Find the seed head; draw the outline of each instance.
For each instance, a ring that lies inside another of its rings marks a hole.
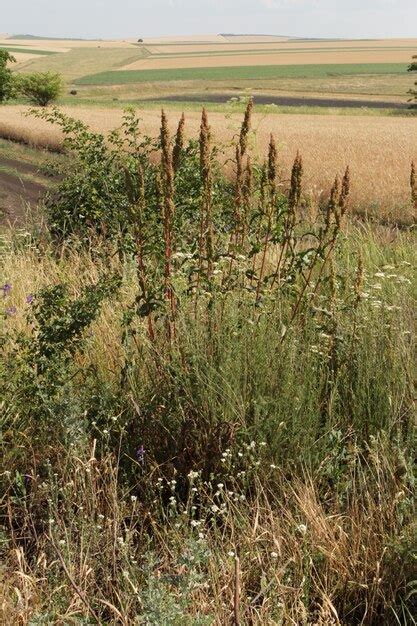
[[[184,136],[185,120],[185,116],[183,112],[179,122],[175,139],[175,143],[173,151],[173,164],[174,172],[178,171],[181,161],[182,154],[184,145]]]
[[[345,215],[347,208],[347,202],[350,191],[350,171],[349,167],[347,167],[343,178],[342,183],[341,191],[339,201],[339,206],[341,217]]]
[[[201,175],[203,182],[207,182],[210,176],[211,165],[210,162],[210,152],[211,130],[208,121],[207,111],[203,107],[202,116],[200,131],[200,169]]]
[[[242,158],[245,154],[247,149],[248,137],[251,127],[252,116],[253,108],[253,98],[251,97],[248,102],[246,109],[244,118],[241,129],[239,141],[240,150]]]
[[[298,206],[300,202],[301,196],[301,192],[303,168],[302,158],[298,151],[293,165],[291,177],[291,184],[289,198],[289,202],[290,208],[294,210]]]
[[[411,194],[411,198],[414,210],[417,212],[417,176],[416,169],[414,161],[411,164],[410,182]]]
[[[275,140],[273,135],[271,133],[270,138],[268,158],[268,180],[271,186],[275,188],[276,183],[277,171],[277,149]]]

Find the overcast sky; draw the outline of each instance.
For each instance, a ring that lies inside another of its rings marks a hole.
[[[347,37],[352,38],[417,37],[417,0],[10,0],[2,0],[0,32],[14,34],[32,34],[49,36],[95,38],[117,38],[228,33],[251,33],[314,37]]]

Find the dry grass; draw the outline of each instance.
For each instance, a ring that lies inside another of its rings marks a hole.
[[[352,172],[352,205],[359,211],[377,212],[385,218],[394,217],[408,221],[412,219],[411,205],[409,201],[409,174],[410,162],[417,159],[417,137],[414,118],[319,115],[305,115],[289,114],[284,117],[272,114],[264,115],[255,114],[254,121],[257,136],[252,138],[254,152],[259,155],[265,153],[270,131],[274,133],[279,145],[279,159],[284,178],[288,178],[291,164],[298,149],[302,152],[305,164],[305,188],[314,200],[318,200],[323,192],[327,193],[336,173],[343,171],[348,163]],[[0,133],[2,137],[58,150],[62,144],[62,137],[59,130],[42,121],[22,115],[28,110],[22,106],[4,106],[0,111]],[[121,124],[122,110],[84,107],[63,107],[64,111],[81,119],[97,131],[106,132]],[[241,114],[227,119],[220,113],[211,113],[210,120],[215,138],[228,143],[239,128]],[[155,111],[140,110],[139,114],[142,120],[142,133],[154,136],[159,132],[159,119]],[[188,112],[186,118],[186,133],[193,137],[198,131],[201,115],[197,112]],[[178,115],[174,111],[170,116],[171,131],[174,131]]]
[[[128,626],[132,615],[137,614],[137,588],[146,598],[147,586],[153,584],[153,604],[167,617],[171,606],[164,604],[164,580],[185,578],[187,570],[181,564],[181,555],[191,552],[189,568],[193,570],[193,550],[199,555],[198,548],[209,551],[211,557],[201,564],[205,579],[187,590],[190,620],[206,615],[217,625],[232,623],[233,614],[247,624],[312,624],[326,626],[356,623],[354,607],[359,605],[358,615],[363,615],[362,624],[373,625],[380,608],[395,602],[408,571],[391,554],[390,548],[398,533],[398,512],[405,494],[388,461],[381,455],[386,451],[379,444],[369,464],[378,476],[374,492],[364,490],[357,478],[352,499],[343,512],[335,505],[324,507],[311,478],[289,484],[281,478],[277,479],[276,493],[266,493],[259,480],[255,480],[256,497],[250,505],[224,494],[225,506],[221,531],[203,521],[196,531],[189,526],[193,514],[169,515],[159,527],[157,513],[148,511],[139,503],[123,500],[117,480],[118,469],[111,458],[96,459],[93,446],[90,457],[69,456],[66,450],[57,451],[65,462],[60,469],[59,479],[69,504],[50,508],[54,521],[49,530],[37,538],[35,560],[13,539],[7,555],[7,569],[0,585],[0,623],[31,624],[33,617],[46,614],[50,605],[49,597],[59,594],[61,604],[56,610],[57,623],[75,623],[94,614],[94,606],[104,605],[110,609],[111,623]],[[147,564],[144,554],[149,526],[154,534],[153,549],[158,556],[147,580],[135,563]],[[27,528],[37,527],[36,506],[27,515]],[[103,577],[103,567],[109,568],[117,563],[117,575]],[[169,590],[179,602],[184,591],[174,584]],[[70,506],[81,508],[77,520],[69,513]],[[307,607],[315,604],[314,616]],[[353,622],[345,621],[346,612]]]
[[[20,46],[29,48],[55,52],[65,52],[74,48],[129,48],[134,49],[131,42],[124,40],[84,40],[52,40],[32,39],[28,40],[24,39],[0,39],[0,46]]]
[[[14,68],[29,61],[34,60],[39,58],[37,54],[29,53],[30,52],[25,52],[21,51],[23,52],[13,52],[13,57],[15,58],[17,65],[13,65],[13,69]]]

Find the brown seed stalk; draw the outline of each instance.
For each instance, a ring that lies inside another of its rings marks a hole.
[[[277,167],[277,149],[275,139],[271,133],[270,138],[268,157],[268,180],[272,191],[276,189]]]
[[[184,147],[184,142],[185,116],[183,112],[178,125],[175,140],[175,144],[173,150],[173,163],[174,173],[177,172],[181,163],[181,160]]]
[[[211,148],[211,130],[208,121],[207,111],[203,107],[200,131],[200,171],[203,188],[203,200],[201,213],[200,234],[200,264],[203,255],[204,247],[207,258],[207,267],[209,277],[212,273],[213,257],[213,230],[211,214],[212,194]]]
[[[411,164],[410,183],[412,204],[415,211],[417,212],[417,176],[416,169],[414,161]]]
[[[251,97],[248,102],[245,112],[244,118],[241,129],[240,134],[239,143],[241,156],[243,157],[247,151],[248,141],[248,136],[251,129],[252,120],[253,104],[253,98]]]
[[[299,205],[301,197],[302,184],[303,168],[303,164],[301,156],[298,151],[293,165],[291,177],[291,183],[289,195],[289,203],[290,209],[295,210]]]

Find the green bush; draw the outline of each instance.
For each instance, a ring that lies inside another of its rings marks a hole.
[[[408,93],[411,97],[410,102],[412,103],[412,107],[417,107],[417,82],[414,83],[414,88],[410,89]],[[417,72],[417,55],[413,57],[413,60],[408,69],[409,72]]]
[[[14,57],[6,50],[0,48],[0,103],[1,103],[9,99],[13,95],[15,86],[11,69],[8,67],[8,63],[12,63],[16,61]]]
[[[18,80],[17,86],[19,93],[28,98],[31,103],[44,107],[56,101],[62,92],[63,88],[63,82],[60,74],[52,72],[47,72],[43,73],[39,72],[20,76]]]

